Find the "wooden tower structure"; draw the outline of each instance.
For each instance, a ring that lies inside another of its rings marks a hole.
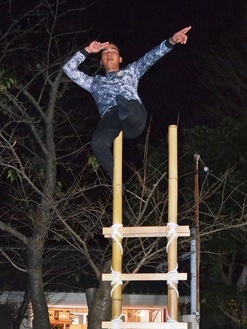
[[[184,329],[188,329],[188,324],[184,323],[178,322],[178,300],[179,296],[178,289],[178,280],[187,280],[187,273],[178,273],[177,252],[177,243],[178,237],[189,236],[190,231],[188,226],[178,226],[177,221],[178,187],[177,142],[177,126],[172,125],[168,127],[169,175],[168,194],[169,198],[168,203],[168,222],[161,226],[124,227],[122,223],[122,131],[114,142],[113,204],[113,223],[112,227],[103,227],[103,233],[106,238],[112,238],[112,273],[102,275],[104,281],[111,281],[112,287],[112,321],[102,321],[102,328],[109,328],[118,329],[122,328],[135,329],[153,328],[154,329],[165,329],[169,328]],[[122,285],[123,281],[167,281],[168,287],[168,321],[163,323],[151,322],[122,322],[121,318],[122,314]],[[122,254],[123,256],[122,242],[123,238],[130,238],[133,237],[163,237],[167,239],[166,248],[168,260],[168,273],[142,273],[128,274],[122,273]]]

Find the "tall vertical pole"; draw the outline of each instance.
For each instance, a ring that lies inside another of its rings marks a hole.
[[[114,158],[113,181],[113,225],[122,224],[122,158],[123,138],[123,134],[121,131],[119,135],[114,142],[114,148],[113,152]],[[112,267],[113,271],[117,272],[122,273],[122,250],[120,246],[122,243],[122,237],[116,236],[112,241]],[[122,312],[122,285],[115,283],[115,289],[113,285],[112,298],[112,320],[117,319],[121,316]],[[116,238],[119,243],[115,240]]]
[[[199,267],[200,269],[200,240],[199,219],[199,167],[198,162],[199,164],[200,155],[195,153],[194,157],[195,163],[195,177],[194,181],[195,199],[195,218],[196,238],[196,307],[198,319],[199,321],[200,309],[200,281],[199,276],[200,272]]]
[[[177,216],[178,194],[178,180],[177,157],[177,126],[171,124],[168,128],[168,138],[169,176],[168,216],[168,223],[177,224]],[[171,319],[177,321],[178,317],[178,298],[176,290],[168,284],[168,314]],[[171,235],[168,239],[169,246],[168,253],[168,272],[173,271],[177,268],[177,238],[174,239]],[[177,289],[177,285],[178,284],[174,283],[175,288]]]
[[[190,288],[191,294],[191,314],[196,315],[197,313],[197,273],[196,254],[196,230],[194,227],[191,231],[191,235],[192,237],[190,247],[191,256],[190,257],[191,277],[191,290]]]

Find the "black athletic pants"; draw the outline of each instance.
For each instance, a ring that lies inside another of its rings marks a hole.
[[[147,115],[144,105],[135,100],[130,100],[128,108],[129,108],[129,114],[125,120],[120,120],[118,116],[118,107],[116,106],[112,107],[100,120],[93,136],[92,141],[92,150],[102,167],[106,172],[108,176],[112,178],[113,172],[113,156],[111,151],[111,147],[113,143],[115,138],[119,135],[120,131],[123,131],[123,137],[127,139],[131,139],[137,137],[144,129],[146,125]]]

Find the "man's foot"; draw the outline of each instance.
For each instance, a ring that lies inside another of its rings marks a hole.
[[[124,120],[128,117],[129,113],[129,102],[126,98],[121,95],[117,95],[116,97],[116,101],[118,106],[118,116],[120,120]]]

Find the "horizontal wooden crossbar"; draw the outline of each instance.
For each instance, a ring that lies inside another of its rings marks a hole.
[[[119,279],[123,281],[164,281],[168,280],[168,276],[169,277],[168,273],[131,273],[127,274],[125,273],[121,273]],[[187,280],[187,273],[177,273],[176,278],[178,280]],[[102,280],[105,281],[112,281],[113,277],[112,278],[112,274],[102,274]]]
[[[171,323],[167,322],[157,323],[159,322],[117,322],[118,326],[118,328],[129,329],[142,329],[146,328],[155,329],[170,329],[171,327]],[[180,329],[187,329],[189,324],[181,322],[176,322],[176,325],[173,326],[173,328]],[[102,324],[102,328],[111,328],[113,327],[113,323],[109,321],[103,321]]]
[[[124,237],[155,237],[162,237],[167,236],[168,232],[170,231],[170,227],[166,226],[141,226],[139,227],[119,227],[118,232]],[[190,236],[190,231],[189,226],[177,226],[176,229],[178,236]],[[112,235],[113,231],[111,227],[104,227],[103,230],[103,234],[106,238],[110,238]]]

